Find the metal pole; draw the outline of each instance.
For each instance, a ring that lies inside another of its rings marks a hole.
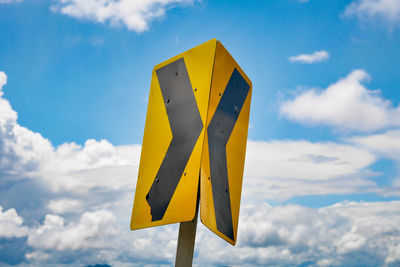
[[[199,193],[198,196],[196,210],[194,220],[188,222],[184,222],[180,223],[178,241],[177,246],[177,250],[175,263],[175,267],[190,267],[192,266],[194,251],[196,231],[197,225],[197,221],[199,206]]]

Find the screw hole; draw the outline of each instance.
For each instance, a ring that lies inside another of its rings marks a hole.
[[[159,181],[158,177],[157,179],[156,177],[155,182],[158,183]]]
[[[195,88],[194,91],[197,91],[197,88]]]
[[[211,180],[211,177],[208,177],[208,180]]]
[[[225,189],[225,193],[229,192],[227,191],[229,190]]]
[[[219,96],[221,96],[221,93],[219,93]]]
[[[167,98],[166,103],[169,103],[171,101],[168,99]]]
[[[184,176],[186,176],[186,172],[185,171]]]

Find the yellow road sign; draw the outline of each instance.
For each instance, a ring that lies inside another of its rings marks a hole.
[[[234,246],[236,242],[242,183],[249,117],[252,85],[250,80],[221,43],[217,42],[208,112],[201,167],[201,176],[200,213],[202,223],[219,236]]]
[[[152,75],[151,85],[138,177],[131,221],[131,230],[179,222],[193,220],[196,209],[200,166],[208,104],[216,44],[216,40],[214,39],[174,57],[154,67]]]
[[[219,236],[234,246],[236,242],[242,183],[252,87],[251,81],[220,42],[214,39],[155,66],[153,71],[150,92],[144,136],[134,203],[132,213],[131,230],[193,220],[196,211],[198,191],[200,179],[200,215],[202,223]]]

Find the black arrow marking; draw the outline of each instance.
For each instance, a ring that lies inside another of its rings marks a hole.
[[[215,213],[217,229],[232,240],[234,239],[229,188],[227,167],[226,146],[250,88],[248,84],[236,68],[232,74],[207,130],[208,135],[209,153],[211,179]]]
[[[203,124],[199,112],[186,66],[183,57],[177,60],[155,71],[156,72],[163,97],[173,137],[163,161],[159,169],[155,179],[146,197],[146,199],[151,208],[152,221],[156,221],[162,219],[179,182],[199,136],[203,128]],[[197,172],[194,177],[198,178]]]

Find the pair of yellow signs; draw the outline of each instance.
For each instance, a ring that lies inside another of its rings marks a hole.
[[[199,193],[200,197],[200,217],[203,224],[219,236],[234,246],[236,240],[249,117],[252,86],[250,80],[228,52],[219,41],[213,39],[155,66],[153,70],[137,185],[132,214],[131,230],[193,220],[196,213]]]

